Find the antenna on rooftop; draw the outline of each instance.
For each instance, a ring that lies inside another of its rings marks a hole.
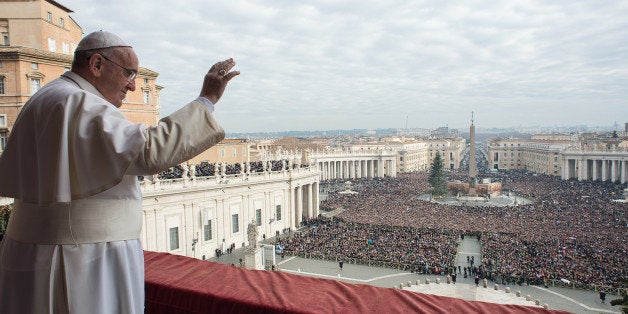
[[[408,115],[406,115],[405,126],[405,130],[407,131],[408,117]]]

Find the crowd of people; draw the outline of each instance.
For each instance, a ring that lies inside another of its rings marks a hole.
[[[502,182],[504,190],[515,191],[519,195],[532,199],[533,203],[514,206],[499,206],[478,207],[467,205],[454,206],[419,200],[418,195],[428,192],[427,173],[400,174],[397,178],[365,179],[353,180],[353,190],[359,194],[340,194],[340,182],[329,182],[325,187],[329,192],[327,199],[321,203],[321,209],[329,210],[341,207],[345,209],[332,220],[317,221],[318,227],[286,241],[285,246],[287,251],[306,252],[341,258],[358,258],[434,266],[455,266],[456,243],[460,235],[480,235],[483,258],[479,268],[483,277],[511,282],[541,283],[549,279],[562,279],[579,284],[592,284],[618,287],[624,285],[628,258],[626,248],[628,213],[626,203],[612,202],[621,197],[623,185],[607,182],[564,180],[551,176],[531,174],[519,171],[501,172],[492,179]]]
[[[216,173],[223,174],[222,167],[224,167],[224,175],[234,175],[241,174],[247,165],[242,163],[225,164],[202,162],[198,164],[190,165],[177,165],[161,172],[157,176],[160,180],[179,179],[186,175],[191,176],[194,170],[194,177],[200,177],[215,176]],[[253,173],[260,173],[266,171],[270,171],[272,172],[284,170],[288,164],[288,160],[274,160],[267,162],[266,167],[262,161],[252,162],[247,163],[249,168],[248,172]],[[297,167],[293,164],[293,168]]]
[[[566,180],[551,176],[531,174],[520,171],[501,171],[490,174],[492,181],[502,181],[503,190],[534,200],[531,204],[501,207],[463,205],[453,206],[418,199],[418,195],[426,193],[430,189],[426,173],[401,174],[395,178],[353,179],[351,188],[359,194],[342,194],[346,187],[343,180],[329,180],[320,185],[328,196],[320,205],[321,210],[345,209],[333,219],[319,218],[304,222],[311,227],[306,233],[299,233],[279,244],[285,247],[288,252],[299,252],[339,259],[357,259],[411,265],[419,271],[431,272],[455,267],[456,250],[460,235],[481,235],[483,259],[478,271],[483,277],[506,282],[524,282],[540,284],[549,279],[563,279],[580,284],[592,284],[618,287],[624,284],[628,255],[626,242],[628,217],[626,203],[612,202],[621,196],[624,185],[609,182]],[[282,170],[287,163],[284,159],[268,163],[250,162],[250,173]],[[214,176],[222,165],[203,162],[193,167],[196,176]],[[180,178],[185,171],[182,166],[176,166],[158,175],[160,179]],[[226,164],[225,174],[237,174],[242,172],[241,164]],[[452,179],[466,180],[463,171],[450,172]]]
[[[439,273],[447,269],[452,269],[454,265],[456,254],[458,235],[438,232],[428,229],[389,225],[377,225],[346,221],[342,219],[336,219],[320,217],[303,222],[308,227],[306,232],[296,233],[293,237],[278,239],[276,244],[282,246],[285,251],[293,254],[304,253],[314,256],[344,260],[357,260],[386,263],[400,266],[402,265],[417,272],[428,273]]]

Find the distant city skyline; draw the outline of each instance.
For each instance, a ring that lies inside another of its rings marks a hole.
[[[378,2],[374,1],[265,1],[237,0],[226,2],[186,1],[175,4],[170,1],[101,1],[59,0],[61,4],[74,11],[71,15],[86,33],[102,29],[117,33],[135,48],[140,58],[140,65],[160,73],[157,83],[165,88],[161,93],[162,115],[167,115],[197,96],[203,75],[214,62],[231,56],[235,59],[242,74],[234,80],[217,107],[216,115],[227,132],[236,133],[342,129],[413,128],[431,129],[446,125],[461,130],[468,127],[470,112],[474,110],[476,126],[486,128],[544,126],[557,127],[580,125],[599,126],[624,125],[628,117],[628,1],[583,1],[515,2],[473,1],[469,2],[415,1]]]

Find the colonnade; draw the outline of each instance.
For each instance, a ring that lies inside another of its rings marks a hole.
[[[248,170],[228,175],[221,166],[214,176],[192,176],[195,169],[184,169],[183,178],[156,180],[143,180],[140,184],[143,195],[143,223],[141,240],[145,249],[200,258],[216,257],[219,251],[225,253],[229,247],[241,248],[249,244],[247,228],[252,221],[257,222],[258,241],[299,228],[304,220],[317,217],[319,213],[319,186],[320,174],[316,164],[306,167],[286,167],[276,171],[271,171],[271,167],[265,166],[263,172],[250,172],[248,166],[240,168]]]
[[[385,176],[394,177],[396,176],[396,159],[343,159],[318,161],[319,167],[321,171],[321,180],[338,179],[372,178],[380,178]]]
[[[562,179],[567,179],[576,178],[579,180],[593,180],[610,181],[614,182],[618,181],[622,183],[622,184],[628,182],[628,156],[579,156],[575,157],[571,156],[563,156],[562,175]]]
[[[301,222],[318,216],[319,212],[319,182],[314,182],[310,184],[298,185],[293,189],[294,197],[292,198],[294,201],[293,207],[295,210],[295,226],[300,226]]]

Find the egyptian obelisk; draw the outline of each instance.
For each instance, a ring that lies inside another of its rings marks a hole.
[[[472,113],[470,131],[470,136],[469,169],[469,173],[470,187],[474,188],[476,185],[476,177],[477,173],[476,166],[476,151],[475,144],[476,146],[475,139],[475,130],[473,118],[473,111]]]

